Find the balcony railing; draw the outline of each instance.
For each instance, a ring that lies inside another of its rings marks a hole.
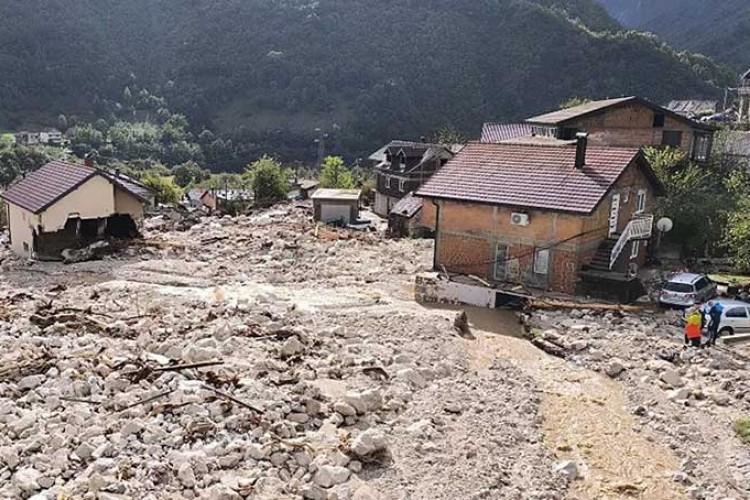
[[[641,215],[631,220],[621,235],[612,251],[610,258],[610,270],[612,269],[628,243],[633,240],[642,240],[651,238],[653,231],[654,215]]]

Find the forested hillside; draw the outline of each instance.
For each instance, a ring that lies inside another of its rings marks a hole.
[[[616,33],[617,25],[594,0],[320,0],[70,0],[66,2],[29,1],[0,3],[0,66],[0,130],[54,124],[59,114],[92,121],[126,110],[129,88],[147,89],[173,110],[186,114],[196,135],[207,126],[247,152],[274,152],[287,159],[308,159],[315,156],[314,138],[328,132],[328,151],[356,158],[394,137],[417,138],[447,124],[475,136],[483,120],[515,120],[552,108],[569,96],[602,97],[636,94],[659,101],[716,95],[716,84],[724,84],[729,75],[707,59],[678,54],[650,36]]]
[[[653,32],[676,47],[709,55],[719,61],[729,65],[738,72],[750,68],[750,3],[746,0],[599,0],[620,23],[624,26]]]

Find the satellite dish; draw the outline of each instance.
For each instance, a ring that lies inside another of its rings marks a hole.
[[[657,229],[661,232],[665,233],[669,232],[673,229],[674,225],[673,221],[670,219],[665,217],[665,218],[660,219],[657,223]]]

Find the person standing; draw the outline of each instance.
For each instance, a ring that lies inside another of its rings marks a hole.
[[[701,347],[703,315],[701,311],[700,304],[697,304],[688,310],[685,317],[686,321],[685,334],[685,346],[690,345],[693,347]]]
[[[710,322],[708,328],[708,332],[709,336],[707,345],[714,346],[719,336],[720,325],[724,308],[722,304],[718,301],[710,301],[708,304],[709,307],[708,314],[710,318]]]

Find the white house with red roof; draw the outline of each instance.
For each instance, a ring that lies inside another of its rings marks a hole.
[[[144,215],[144,206],[148,204],[152,195],[148,189],[130,178],[123,178],[116,174],[95,168],[92,163],[84,165],[57,161],[53,161],[28,175],[0,195],[5,203],[8,217],[12,250],[19,255],[32,258],[57,258],[64,249],[84,246],[98,239],[109,237],[131,237],[136,235]]]

